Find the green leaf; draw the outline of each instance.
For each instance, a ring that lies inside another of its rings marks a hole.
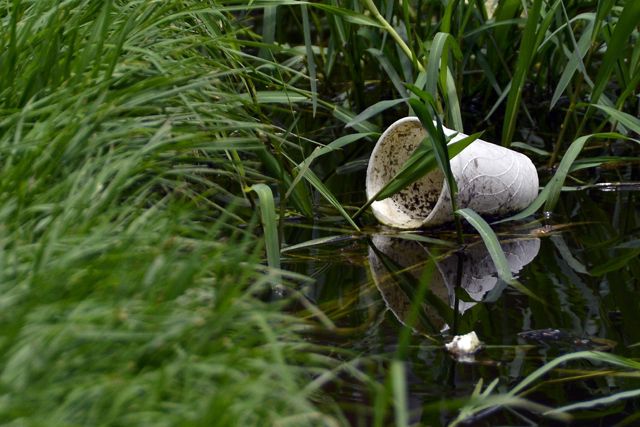
[[[527,20],[519,52],[515,71],[508,97],[502,133],[502,146],[509,146],[514,134],[521,96],[522,89],[524,84],[536,51],[536,32],[542,4],[542,0],[534,0],[533,6],[529,11]]]
[[[616,133],[600,133],[583,136],[577,139],[572,143],[562,159],[555,174],[532,203],[526,209],[519,213],[510,217],[494,222],[494,224],[523,219],[533,214],[544,205],[546,211],[552,211],[555,207],[567,175],[570,170],[572,165],[588,140],[593,137],[602,138],[625,138],[624,136]]]
[[[409,427],[409,422],[408,418],[409,410],[407,396],[406,371],[405,370],[404,362],[399,360],[394,360],[392,363],[390,372],[394,399],[395,425],[402,427]]]
[[[586,78],[589,78],[584,69],[584,65],[582,61],[591,44],[591,38],[594,26],[593,21],[590,21],[580,38],[559,80],[552,97],[549,109],[551,110],[565,91],[576,71],[580,68],[581,72],[585,73]],[[569,31],[572,31],[570,26],[568,26]]]
[[[280,269],[280,255],[277,220],[273,195],[271,190],[266,184],[254,184],[251,188],[258,196],[260,204],[260,208],[261,222],[263,227],[267,256],[267,261],[269,266],[275,269]]]
[[[335,207],[338,211],[356,231],[360,231],[359,227],[355,223],[353,220],[345,210],[344,208],[331,192],[317,176],[317,175],[310,170],[308,170],[304,177],[331,205]]]
[[[348,128],[360,123],[361,122],[375,116],[388,109],[406,101],[403,97],[402,99],[386,100],[380,101],[370,106],[364,110],[356,116],[344,126]]]
[[[469,208],[464,208],[456,210],[456,213],[466,219],[478,232],[482,238],[489,253],[496,267],[499,277],[504,281],[510,284],[515,281],[512,275],[507,259],[495,234],[491,228],[476,212]]]
[[[640,363],[623,357],[602,352],[582,351],[561,356],[542,366],[530,374],[524,379],[507,394],[510,396],[514,396],[522,391],[532,384],[538,379],[558,366],[569,361],[582,359],[596,361],[635,370],[640,370]]]
[[[557,413],[573,411],[573,410],[588,409],[603,405],[607,405],[621,403],[622,400],[640,396],[640,388],[635,390],[630,390],[617,393],[591,400],[572,404],[553,409],[544,413],[543,415],[549,415]]]
[[[311,32],[307,7],[304,3],[300,5],[303,24],[303,33],[304,37],[307,61],[307,68],[309,72],[313,117],[315,117],[318,103],[317,84],[316,65],[313,52],[313,47],[311,41]]]
[[[628,41],[629,37],[635,29],[640,21],[640,1],[627,1],[616,24],[611,37],[608,43],[608,47],[600,65],[598,73],[595,79],[595,85],[591,97],[591,102],[596,104],[610,80],[609,78],[615,66],[627,52],[623,47],[628,45]]]
[[[599,104],[590,104],[593,106],[603,111],[609,115],[613,119],[617,121],[634,132],[640,135],[640,119],[627,113],[623,112],[607,106]]]
[[[372,48],[365,50],[373,55],[378,61],[383,69],[398,92],[398,94],[404,99],[407,95],[406,90],[403,84],[403,81],[398,74],[396,70],[385,54],[379,50]]]
[[[624,136],[614,133],[600,133],[598,134],[587,135],[577,139],[570,145],[562,159],[555,174],[554,175],[547,185],[549,189],[546,202],[544,207],[545,211],[553,211],[556,205],[566,177],[573,163],[582,150],[586,142],[593,137],[604,138],[624,138]]]
[[[297,173],[293,181],[289,186],[285,195],[286,200],[294,190],[300,181],[304,176],[314,160],[329,153],[340,149],[348,145],[365,137],[373,135],[373,133],[357,133],[343,136],[339,138],[327,145],[322,147],[316,147],[310,156],[300,163],[296,168]]]
[[[487,249],[496,268],[498,275],[502,280],[521,292],[537,300],[541,301],[539,297],[534,294],[517,280],[513,276],[508,262],[497,237],[487,222],[474,211],[470,207],[456,210],[455,214],[461,216],[478,231]]]
[[[275,40],[277,21],[277,5],[272,6],[264,6],[263,17],[262,40],[266,45],[273,44]],[[264,47],[260,51],[260,57],[267,59],[271,57],[269,50]]]
[[[293,188],[291,195],[294,204],[305,217],[313,217],[313,210],[311,204],[311,197],[307,187],[300,185],[292,185],[292,180],[291,176],[282,166],[273,154],[265,148],[261,150],[257,150],[256,153],[267,172],[272,176],[280,181],[285,188],[289,189]]]
[[[456,40],[449,34],[445,32],[439,32],[435,36],[431,45],[428,64],[426,73],[427,77],[425,88],[428,93],[437,99],[437,89],[438,81],[445,100],[455,130],[463,131],[459,104],[454,80],[448,66],[448,61],[449,49],[453,52],[454,56],[459,60],[463,57]]]
[[[351,240],[353,240],[353,236],[341,234],[340,235],[336,235],[319,238],[310,240],[294,245],[292,245],[282,249],[281,252],[282,253],[318,246],[334,243]]]
[[[606,262],[596,267],[591,270],[591,274],[595,276],[601,276],[609,272],[615,271],[620,269],[628,265],[629,261],[637,258],[640,254],[640,249],[634,249],[632,250],[627,250],[622,254],[614,257],[610,259]]]

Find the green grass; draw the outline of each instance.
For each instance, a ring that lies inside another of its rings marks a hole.
[[[253,195],[243,191],[251,182],[277,183],[277,177],[264,176],[256,151],[265,151],[266,140],[282,145],[281,130],[261,117],[269,108],[243,96],[273,79],[259,67],[275,69],[280,67],[257,59],[249,64],[237,40],[254,36],[220,10],[182,2],[108,2],[84,1],[4,2],[2,7],[0,112],[2,281],[0,419],[26,425],[258,425],[277,423],[329,424],[336,421],[331,412],[319,413],[313,402],[317,391],[306,388],[314,377],[337,364],[300,338],[305,322],[281,312],[282,304],[267,302],[271,283],[282,280],[279,271],[261,266],[264,244],[257,234]],[[269,240],[266,246],[270,267],[279,268],[275,216],[268,186],[258,183]]]
[[[0,296],[0,361],[0,419],[24,425],[306,425],[339,425],[347,422],[330,395],[319,390],[317,377],[329,382],[344,365],[302,337],[313,321],[284,313],[298,283],[313,280],[281,269],[281,248],[319,245],[322,237],[305,242],[288,242],[282,227],[289,220],[330,221],[356,235],[374,221],[357,208],[365,204],[361,173],[378,134],[395,119],[420,111],[420,93],[426,92],[444,125],[467,133],[532,153],[546,185],[534,205],[513,220],[557,209],[570,183],[597,184],[600,175],[593,171],[603,163],[638,157],[640,64],[640,8],[637,1],[500,1],[491,18],[483,1],[273,1],[192,1],[0,0]],[[403,364],[395,361],[384,384],[373,386],[381,414],[396,403],[393,416],[398,425],[408,424]],[[437,165],[447,168],[443,143],[410,174],[412,179]],[[482,222],[481,235],[496,248],[494,232]],[[612,144],[625,144],[625,156],[615,154]]]

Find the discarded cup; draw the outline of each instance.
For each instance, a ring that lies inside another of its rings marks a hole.
[[[536,168],[528,157],[513,150],[477,139],[450,161],[451,169],[458,187],[457,208],[470,208],[483,216],[499,217],[525,209],[537,196],[539,183]],[[453,220],[452,206],[448,186],[441,171],[436,169],[391,197],[375,202],[371,205],[374,214],[381,223],[397,228],[410,229],[439,225]],[[395,122],[382,134],[374,148],[368,164],[366,179],[366,192],[368,200],[372,197],[393,178],[427,134],[417,117],[406,117]],[[458,133],[451,142],[466,138],[464,134]],[[455,135],[455,131],[444,128],[446,136]]]

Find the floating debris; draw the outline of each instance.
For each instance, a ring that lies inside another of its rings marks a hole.
[[[458,356],[468,356],[473,354],[478,351],[481,347],[481,343],[474,331],[464,335],[455,336],[450,343],[445,344],[446,349],[450,352]]]

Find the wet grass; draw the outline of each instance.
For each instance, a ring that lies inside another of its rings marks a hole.
[[[426,106],[448,127],[527,152],[537,164],[545,186],[531,208],[511,220],[528,218],[543,234],[555,236],[553,217],[581,224],[595,220],[603,226],[575,225],[582,231],[553,240],[559,256],[583,289],[605,289],[626,322],[616,354],[580,353],[565,355],[502,383],[504,376],[487,377],[474,388],[422,406],[425,424],[477,422],[507,407],[542,417],[603,413],[637,397],[637,364],[629,338],[639,275],[637,192],[621,193],[619,201],[601,206],[571,189],[632,186],[637,180],[640,66],[640,3],[632,1],[498,1],[495,9],[480,1],[284,1],[164,2],[75,0],[0,1],[0,286],[1,326],[0,419],[19,425],[321,425],[416,423],[410,373],[418,339],[412,331],[422,319],[422,296],[461,332],[493,318],[480,303],[464,318],[433,294],[434,263],[448,255],[455,241],[476,242],[474,230],[403,236],[435,253],[423,276],[405,275],[404,290],[409,293],[408,319],[392,333],[394,352],[371,353],[353,337],[354,348],[332,339],[311,339],[316,334],[356,337],[376,330],[380,306],[356,301],[374,301],[375,287],[359,270],[351,278],[332,270],[334,262],[362,266],[367,256],[352,247],[380,232],[366,208],[362,172],[378,134],[389,124]],[[460,212],[478,228],[503,278],[527,287],[510,291],[538,317],[568,323],[539,299],[561,303],[548,278],[570,273],[533,269],[517,283],[502,259],[502,241],[517,232],[520,222],[490,226],[472,212]],[[591,393],[576,394],[577,400],[528,393],[533,387],[546,391],[564,362],[583,371],[562,381],[580,383],[597,376]],[[423,165],[393,184],[394,192],[436,166],[447,170],[447,151],[442,141],[424,150]],[[337,296],[325,288],[346,279],[362,287]],[[351,402],[341,390],[364,392],[370,401]],[[446,337],[433,330],[428,345],[438,347]],[[606,385],[613,378],[630,378],[617,389]],[[454,362],[436,355],[444,370]],[[496,332],[484,323],[485,338]],[[603,372],[595,361],[613,366]],[[295,263],[306,252],[309,262]]]

